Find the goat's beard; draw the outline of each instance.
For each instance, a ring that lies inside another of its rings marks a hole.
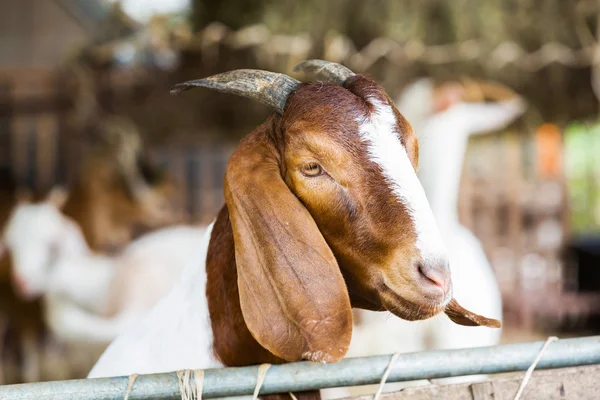
[[[483,326],[491,328],[501,328],[501,322],[495,319],[485,317],[474,313],[462,307],[452,295],[451,289],[443,301],[437,303],[432,301],[427,302],[426,300],[418,304],[399,295],[396,291],[381,283],[374,288],[368,289],[364,287],[361,289],[346,271],[342,270],[350,297],[352,307],[362,309],[373,311],[388,311],[400,318],[405,320],[412,321],[422,320],[431,318],[443,312],[455,323],[464,326]]]
[[[415,303],[403,298],[387,287],[381,293],[382,302],[387,310],[400,318],[411,321],[422,320],[427,319],[439,314],[443,311],[455,324],[466,326],[482,326],[490,328],[501,328],[501,322],[495,319],[484,317],[466,309],[459,304],[455,298],[448,296],[448,300],[444,301],[439,304],[431,304],[423,303],[419,305]]]
[[[428,301],[425,298],[422,302],[417,303],[402,296],[385,284],[379,291],[380,301],[385,309],[401,319],[412,321],[422,320],[434,317],[446,309],[447,304],[450,300],[450,297],[446,300],[440,302]]]
[[[402,319],[411,321],[428,319],[444,311],[452,296],[447,296],[447,300],[438,302],[424,300],[419,303],[407,299],[399,294],[397,290],[394,290],[381,282],[373,288],[369,288],[361,287],[355,284],[356,281],[343,272],[350,297],[352,307],[372,311],[381,312],[388,311]]]

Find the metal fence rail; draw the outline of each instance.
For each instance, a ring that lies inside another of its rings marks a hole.
[[[499,346],[402,354],[393,367],[387,381],[394,382],[466,375],[510,372],[527,370],[537,355],[545,342],[534,342]],[[335,364],[321,364],[309,362],[300,362],[274,366],[269,369],[261,389],[260,394],[281,393],[378,383],[390,361],[390,356],[375,356],[362,358],[347,359]],[[91,379],[0,386],[0,399],[20,400],[31,399],[64,400],[69,399],[92,400],[122,400],[129,382],[127,377]],[[596,364],[600,364],[600,335],[582,338],[560,340],[549,344],[536,369],[544,369]],[[251,395],[256,385],[257,366],[250,367],[205,370],[203,398]],[[181,399],[176,373],[139,375],[130,393],[129,399]]]

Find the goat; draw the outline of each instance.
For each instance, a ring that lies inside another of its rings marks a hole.
[[[140,226],[147,231],[181,222],[184,218],[174,206],[175,186],[173,182],[151,163],[144,151],[140,135],[133,123],[124,117],[106,117],[100,128],[100,135],[84,159],[75,182],[69,190],[70,194],[63,210],[64,214],[78,222],[82,230],[87,243],[93,250],[102,252],[122,250],[136,236],[136,231]]]
[[[499,326],[499,322],[467,312],[453,299],[448,258],[424,192],[415,173],[418,160],[418,142],[410,126],[377,82],[338,64],[309,59],[296,67],[332,82],[301,83],[287,75],[257,70],[237,70],[177,85],[173,93],[199,86],[255,99],[271,107],[276,112],[240,142],[227,163],[224,186],[225,204],[199,244],[195,260],[186,266],[178,283],[136,326],[116,339],[100,358],[87,377],[100,377],[190,369],[297,361],[336,362],[345,356],[352,336],[352,307],[389,311],[406,320],[423,320],[444,311],[456,324]],[[302,396],[316,395],[305,391]]]
[[[512,91],[490,83],[480,84],[475,87],[469,82],[465,85],[450,82],[435,88],[430,80],[422,79],[409,86],[396,103],[400,111],[413,117],[412,121],[421,128],[418,132],[420,147],[418,175],[430,203],[442,237],[449,250],[449,259],[452,266],[452,279],[454,290],[462,294],[461,300],[468,307],[476,307],[485,314],[501,319],[502,303],[500,291],[492,268],[488,261],[481,244],[469,230],[460,224],[458,217],[458,201],[460,177],[469,136],[502,128],[511,122],[524,111],[524,101]],[[355,325],[355,333],[348,354],[355,357],[403,352],[412,352],[430,349],[446,349],[496,345],[500,342],[501,330],[469,329],[438,318],[415,324],[363,310],[356,310],[358,321]],[[335,389],[326,393],[328,398],[356,396],[376,391],[376,387],[366,386],[361,388]],[[387,385],[386,390],[392,391],[421,382],[407,382]],[[483,377],[469,376],[442,381],[448,382],[472,381]],[[484,96],[496,102],[485,103]]]
[[[13,259],[13,279],[20,294],[26,298],[36,298],[43,295],[45,319],[50,329],[57,338],[65,342],[79,341],[108,343],[126,328],[137,321],[155,302],[169,291],[204,232],[203,228],[187,226],[177,226],[163,229],[143,236],[133,242],[118,256],[105,256],[91,252],[80,229],[73,221],[61,214],[60,208],[66,200],[64,195],[54,189],[45,202],[33,204],[19,204],[13,212],[4,231],[4,242]]]
[[[421,147],[421,153],[419,169],[419,178],[426,193],[436,220],[442,229],[453,229],[460,225],[458,218],[458,198],[460,179],[469,136],[490,132],[503,128],[523,113],[525,109],[525,102],[521,97],[509,89],[493,83],[477,83],[468,81],[463,84],[451,82],[436,88],[426,80],[419,80],[408,88],[398,101],[399,107],[412,109],[417,105],[411,100],[415,91],[424,91],[429,94],[431,100],[423,104],[423,118],[415,119],[420,126],[419,132]]]

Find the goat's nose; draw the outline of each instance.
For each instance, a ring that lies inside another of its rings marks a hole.
[[[451,287],[451,277],[449,265],[446,261],[436,261],[434,262],[419,262],[417,265],[418,272],[425,282],[437,287],[443,292],[444,297],[447,295]]]

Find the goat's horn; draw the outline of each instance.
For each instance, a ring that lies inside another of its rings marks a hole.
[[[350,69],[340,64],[317,59],[301,61],[294,69],[295,72],[301,71],[311,73],[318,79],[321,79],[333,82],[341,86],[349,77],[356,75]]]
[[[300,82],[284,74],[258,70],[244,69],[240,69],[219,74],[202,79],[190,81],[178,84],[171,90],[171,94],[175,94],[196,87],[203,87],[226,93],[234,94],[258,101],[274,109],[282,115],[288,96],[300,85]]]

